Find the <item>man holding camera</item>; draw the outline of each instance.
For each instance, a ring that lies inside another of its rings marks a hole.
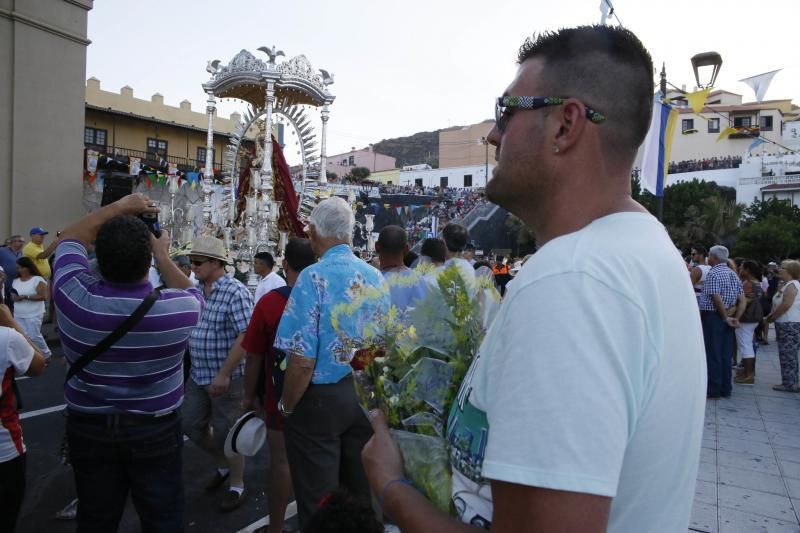
[[[157,238],[140,216],[158,212],[147,196],[133,193],[84,217],[64,230],[56,252],[53,292],[63,350],[70,365],[80,369],[82,356],[90,352],[97,356],[66,381],[65,388],[67,407],[67,435],[70,458],[74,470],[78,499],[78,531],[116,531],[130,491],[144,531],[179,531],[183,529],[182,437],[179,409],[183,401],[183,356],[191,330],[196,326],[204,303],[201,293],[169,258],[169,235],[162,231]],[[146,277],[154,256],[167,288],[156,292]],[[85,247],[95,240],[99,275],[91,270]],[[94,348],[114,333],[123,335],[102,352]],[[130,324],[130,316],[145,311],[137,323]],[[143,302],[153,303],[147,310]]]

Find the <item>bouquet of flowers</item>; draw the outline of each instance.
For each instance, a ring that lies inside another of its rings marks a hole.
[[[442,270],[422,269],[409,275],[390,278],[389,285],[423,283],[426,287],[425,296],[418,300],[413,309],[402,311],[392,306],[389,312],[379,323],[370,325],[363,339],[362,349],[356,351],[352,363],[356,389],[362,406],[366,409],[381,409],[386,417],[394,438],[403,454],[406,472],[411,482],[441,509],[450,512],[451,480],[445,426],[454,399],[487,328],[486,317],[494,316],[489,307],[498,307],[500,297],[490,279],[463,274],[456,265],[452,265]],[[344,312],[358,308],[358,302],[353,303],[333,312]]]

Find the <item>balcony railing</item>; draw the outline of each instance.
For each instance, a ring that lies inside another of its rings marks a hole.
[[[103,155],[132,157],[141,159],[144,164],[155,167],[160,167],[162,160],[177,166],[179,170],[186,171],[201,170],[205,168],[205,161],[170,155],[163,156],[157,153],[120,147],[115,147],[112,149],[100,150]],[[215,162],[213,165],[214,171],[217,172],[221,170],[221,163]],[[91,147],[97,149],[96,145]]]

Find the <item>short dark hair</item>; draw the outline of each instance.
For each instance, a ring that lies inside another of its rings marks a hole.
[[[288,264],[294,272],[299,272],[316,262],[316,258],[309,239],[293,237],[289,239],[284,251],[285,258]]]
[[[28,257],[24,256],[23,257],[19,257],[16,261],[17,266],[20,267],[27,268],[33,276],[43,276],[39,270],[32,259]]]
[[[691,246],[691,249],[696,251],[696,252],[701,254],[704,256],[708,255],[707,254],[707,250],[705,246],[699,245],[693,245],[695,246]]]
[[[255,254],[253,259],[258,259],[264,261],[270,269],[274,267],[275,261],[271,253],[264,251],[266,252],[260,252]]]
[[[406,231],[402,227],[395,225],[387,225],[380,231],[377,243],[380,252],[392,254],[396,254],[403,253],[408,240]]]
[[[115,217],[105,222],[100,228],[96,237],[96,254],[98,267],[101,274],[108,281],[123,283],[128,283],[140,281],[147,275],[152,261],[152,247],[149,228],[141,219],[130,215],[124,215]]]
[[[442,263],[446,261],[446,249],[445,244],[441,239],[435,238],[428,238],[423,241],[420,250],[420,255],[430,257],[433,262]]]
[[[450,222],[443,229],[442,235],[446,248],[451,252],[460,252],[465,249],[469,240],[469,234],[467,228],[459,224]]]
[[[419,254],[411,250],[409,250],[404,256],[403,262],[405,266],[410,268],[419,257]]]
[[[600,127],[604,143],[609,150],[625,150],[631,158],[646,137],[651,119],[654,90],[654,71],[651,56],[636,35],[625,28],[599,25],[560,29],[554,32],[544,32],[526,40],[520,48],[517,59],[520,64],[533,57],[543,58],[545,75],[541,79],[541,91],[548,93],[534,96],[575,97],[604,115],[606,119]]]
[[[742,261],[741,268],[751,273],[753,277],[759,280],[762,278],[762,270],[759,264],[753,260],[747,259]]]

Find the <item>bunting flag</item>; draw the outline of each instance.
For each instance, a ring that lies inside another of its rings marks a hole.
[[[678,116],[678,111],[668,104],[661,101],[660,93],[656,96],[653,106],[653,113],[650,128],[643,145],[643,152],[641,181],[642,187],[658,197],[662,196],[668,172],[668,167],[673,138]]]
[[[762,102],[773,78],[781,69],[772,71],[739,80],[739,81],[748,85],[755,93],[756,98],[759,103]]]
[[[712,88],[708,88],[702,90],[687,94],[686,97],[688,101],[689,105],[695,113],[700,114],[705,105],[709,94]]]
[[[165,187],[166,185],[167,179],[167,175],[164,174],[159,172],[158,174],[157,172],[157,179],[158,183],[161,187]]]
[[[767,142],[762,139],[759,138],[754,140],[748,148],[747,152],[752,152],[752,150],[763,144],[765,144],[765,142]]]
[[[178,169],[177,164],[173,163],[169,163],[168,166],[168,174],[170,175],[174,175],[177,173]]]
[[[739,129],[732,127],[727,127],[726,129],[721,132],[717,139],[717,142],[721,141],[722,139],[727,138],[730,134],[737,133]]]
[[[129,174],[133,176],[137,176],[141,169],[141,158],[135,158],[131,157],[129,163]]]
[[[186,174],[187,180],[190,185],[191,188],[194,189],[196,188],[198,180],[198,172],[190,172]]]

